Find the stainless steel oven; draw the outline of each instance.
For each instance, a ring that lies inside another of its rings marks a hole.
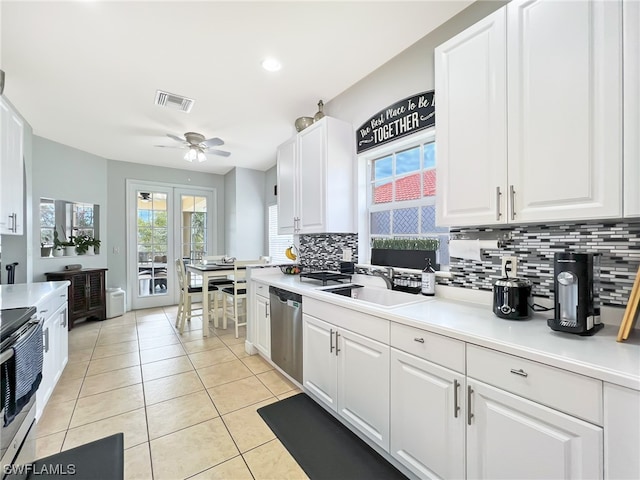
[[[0,434],[0,478],[4,479],[16,466],[30,463],[35,460],[35,434],[36,390],[40,382],[42,370],[42,325],[35,315],[36,311],[34,307],[0,310],[1,339],[0,344],[0,369],[2,376],[2,389],[0,393],[2,400],[0,421],[2,428]],[[12,475],[11,478],[21,478],[21,475]],[[25,387],[25,380],[29,385]]]

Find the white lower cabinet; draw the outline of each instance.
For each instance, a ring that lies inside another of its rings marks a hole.
[[[303,337],[304,373],[303,384],[306,390],[332,410],[337,413],[372,441],[386,450],[389,448],[389,346],[379,342],[338,327],[309,315],[303,314]]]
[[[605,479],[640,479],[640,391],[634,390],[605,382],[604,387],[604,465]]]
[[[465,386],[464,375],[398,350],[391,348],[391,406],[390,415],[391,427],[390,454],[421,478],[465,478],[465,411],[463,394]]]
[[[468,406],[467,419],[467,478],[505,479],[530,478],[598,479],[603,477],[602,459],[603,443],[603,432],[602,428],[517,396],[468,378],[467,383]]]
[[[270,359],[271,340],[270,323],[270,307],[268,295],[268,287],[264,285],[256,284],[256,292],[253,304],[255,325],[256,329],[255,334],[255,346],[261,354]]]
[[[43,329],[43,363],[41,383],[36,393],[36,419],[40,418],[45,407],[68,361],[68,320],[67,287],[63,287],[62,293],[56,293],[37,307],[39,315],[44,318]]]

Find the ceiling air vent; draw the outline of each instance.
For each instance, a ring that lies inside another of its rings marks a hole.
[[[157,89],[155,100],[155,104],[161,106],[179,110],[188,113],[191,109],[194,103],[194,100],[189,98],[158,90]]]

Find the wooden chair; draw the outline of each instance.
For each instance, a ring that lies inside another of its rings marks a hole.
[[[246,266],[265,263],[263,259],[254,260],[238,261],[234,262],[234,271],[233,278],[234,282],[232,286],[222,288],[223,329],[227,329],[227,318],[230,318],[235,324],[235,337],[239,339],[239,326],[247,326],[247,321],[246,300],[247,296],[246,285]],[[240,317],[244,317],[244,322],[240,321]]]
[[[185,323],[193,317],[196,316],[202,316],[202,308],[198,308],[194,309],[192,306],[192,298],[193,296],[202,294],[202,287],[196,287],[190,286],[183,259],[177,259],[175,262],[179,288],[179,300],[175,326],[179,329],[181,335],[184,331]],[[203,328],[208,328],[208,325],[203,325]]]

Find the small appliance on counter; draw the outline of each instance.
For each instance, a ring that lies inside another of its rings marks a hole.
[[[531,295],[532,285],[530,281],[526,279],[505,277],[497,280],[494,284],[493,289],[493,311],[496,316],[507,319],[515,319],[515,320],[528,318],[530,314],[530,307],[529,303]]]
[[[559,252],[554,255],[554,297],[555,317],[546,321],[552,330],[574,333],[585,336],[592,335],[601,329],[603,325],[600,318],[599,292],[599,254]]]

